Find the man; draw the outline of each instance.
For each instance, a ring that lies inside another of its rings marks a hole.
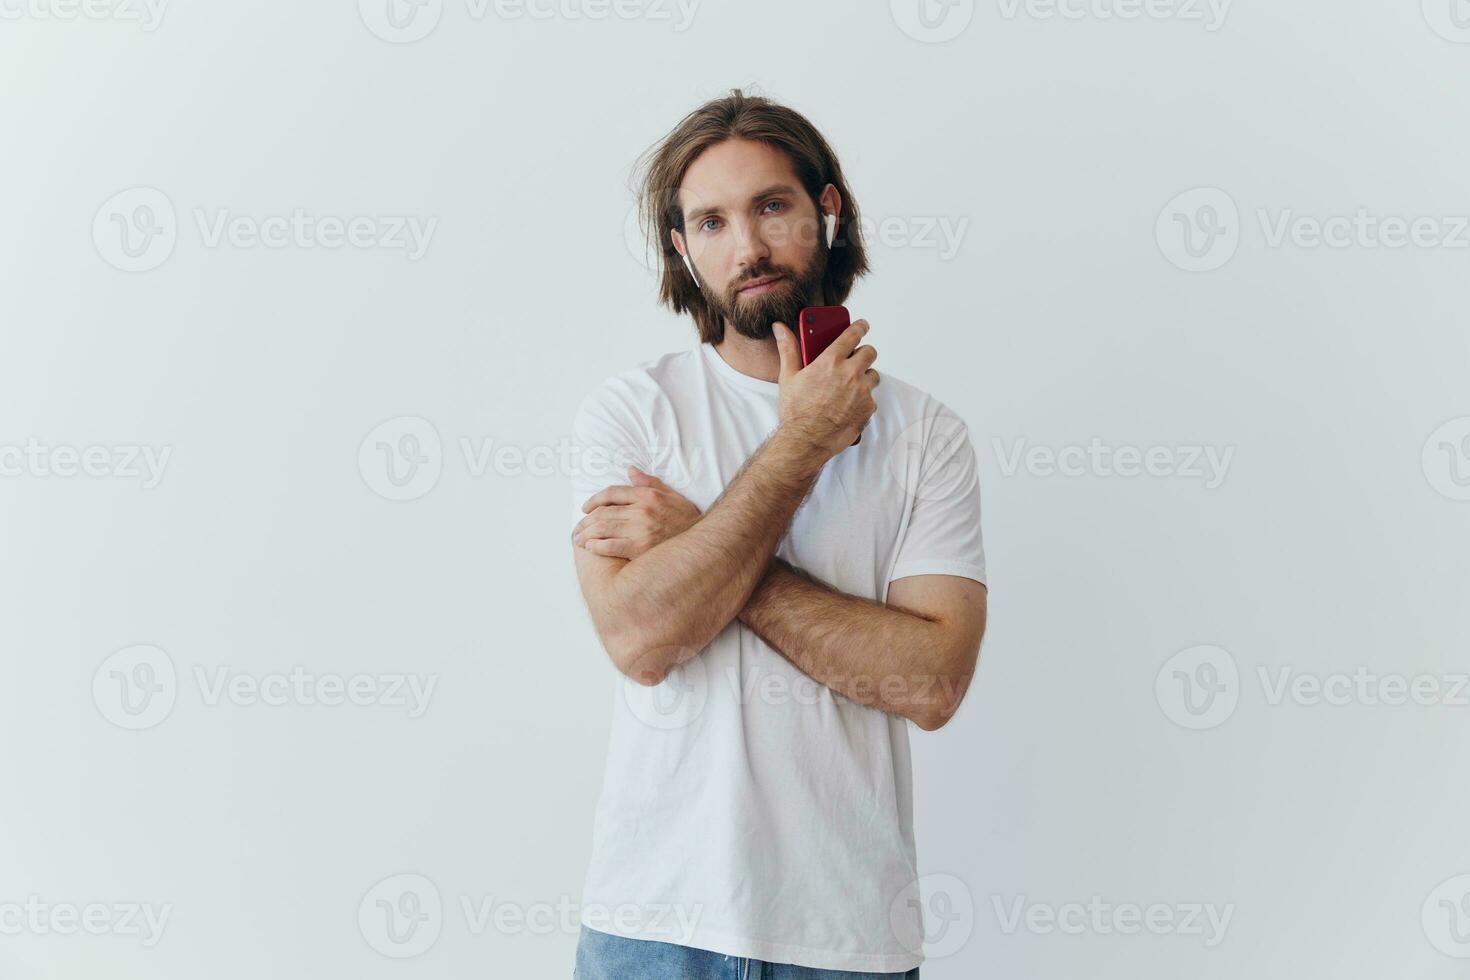
[[[584,898],[576,968],[578,979],[918,977],[923,937],[911,812],[911,771],[906,720],[932,732],[952,717],[975,671],[987,600],[975,453],[963,423],[941,403],[890,375],[880,380],[861,319],[804,369],[791,328],[805,305],[840,305],[866,266],[856,204],[829,145],[804,116],[737,90],[694,111],[650,152],[640,205],[662,253],[661,300],[696,320],[701,343],[612,376],[583,401],[573,426],[584,460],[574,487],[578,521],[573,536],[577,577],[597,632],[625,683],[617,701]],[[633,465],[597,468],[595,458]]]

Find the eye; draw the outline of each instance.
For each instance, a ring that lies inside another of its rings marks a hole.
[[[717,218],[711,217],[703,220],[699,226],[700,230],[705,231],[712,231],[717,230],[711,226],[712,224],[717,225],[720,220]]]
[[[784,201],[777,200],[773,200],[768,202],[764,205],[764,209],[769,209],[773,207],[777,210],[775,211],[766,210],[766,213],[777,213],[780,211],[785,210],[786,206]]]

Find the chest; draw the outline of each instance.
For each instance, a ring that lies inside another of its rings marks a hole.
[[[813,488],[797,510],[776,555],[844,592],[876,599],[881,596],[883,583],[909,517],[910,497],[900,491],[904,474],[894,470],[907,462],[886,451],[892,440],[884,438],[889,427],[875,417],[864,431],[862,440],[826,462]],[[705,512],[712,506],[777,425],[776,409],[723,415],[688,408],[669,430],[675,435],[650,453],[654,472]]]

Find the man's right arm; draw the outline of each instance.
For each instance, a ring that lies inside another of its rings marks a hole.
[[[699,520],[684,532],[666,540],[632,561],[599,555],[585,548],[575,549],[578,576],[599,635],[618,669],[640,683],[657,685],[675,667],[699,653],[738,613],[759,583],[798,506],[810,490],[825,460],[798,427],[782,425],[774,431]],[[610,488],[601,502],[618,503],[617,488]]]
[[[599,635],[618,670],[642,684],[657,685],[673,668],[697,655],[739,613],[759,583],[795,513],[827,461],[852,443],[876,408],[871,392],[879,377],[869,368],[877,354],[871,347],[856,347],[869,326],[859,319],[808,367],[801,369],[794,335],[784,327],[776,332],[781,359],[780,424],[697,522],[630,561],[575,548],[578,579]],[[614,487],[603,491],[588,503],[617,504],[617,494],[628,492]]]

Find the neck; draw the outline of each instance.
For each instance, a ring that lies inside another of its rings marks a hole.
[[[757,340],[737,333],[727,323],[723,339],[714,345],[717,352],[731,367],[746,375],[773,383],[779,381],[780,359],[775,339]]]
[[[739,334],[726,319],[722,339],[713,345],[715,349],[729,365],[744,374],[762,380],[775,383],[780,379],[780,355],[774,336],[761,341]],[[808,298],[808,305],[817,306],[826,305],[824,289],[820,286],[815,289],[816,295]],[[794,320],[786,325],[795,335],[797,326]]]

